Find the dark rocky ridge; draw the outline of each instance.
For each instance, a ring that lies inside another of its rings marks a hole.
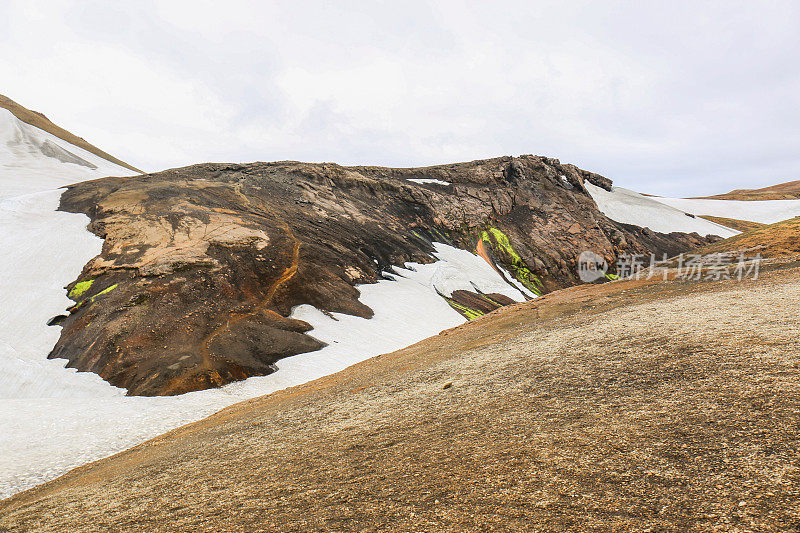
[[[62,320],[63,334],[49,357],[67,358],[68,366],[94,372],[133,395],[167,395],[208,388],[274,371],[273,363],[283,357],[319,349],[323,344],[307,334],[310,325],[288,317],[293,306],[305,303],[326,311],[370,317],[373,311],[359,301],[355,284],[376,282],[393,264],[434,261],[432,240],[472,250],[481,239],[490,258],[526,282],[536,281],[543,293],[577,283],[575,261],[582,250],[591,249],[613,264],[620,253],[676,254],[714,240],[678,233],[667,235],[613,222],[600,213],[583,186],[585,180],[608,189],[611,180],[546,157],[520,156],[422,168],[399,169],[290,162],[239,164],[205,164],[127,178],[106,178],[71,186],[62,198],[61,209],[91,216],[90,230],[105,239],[102,254],[87,264],[79,279],[68,287],[76,304]],[[423,178],[445,180],[452,185],[420,184],[406,180]],[[509,243],[499,242],[495,235],[506,236]]]

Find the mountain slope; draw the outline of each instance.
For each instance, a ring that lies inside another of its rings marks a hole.
[[[116,158],[92,145],[85,140],[54,124],[43,114],[38,112],[29,110],[5,96],[0,95],[0,108],[6,109],[18,119],[23,122],[55,136],[74,146],[82,149],[109,162],[137,173],[142,173],[142,171]]]
[[[252,376],[271,374],[278,359],[323,348],[305,317],[317,311],[369,318],[376,311],[360,301],[356,285],[409,276],[400,270],[406,263],[429,264],[450,253],[450,267],[440,263],[428,282],[430,291],[469,319],[501,305],[503,298],[523,299],[577,282],[577,255],[591,249],[613,266],[620,253],[677,254],[710,241],[697,235],[663,234],[612,222],[598,211],[585,185],[611,187],[608,179],[546,157],[522,156],[412,169],[357,167],[292,162],[199,165],[131,178],[109,178],[73,185],[62,198],[62,209],[90,215],[92,232],[105,239],[102,255],[91,261],[68,290],[76,305],[58,321],[65,329],[51,356],[69,359],[69,366],[98,373],[112,384],[139,395],[168,395],[215,387]],[[471,251],[480,251],[500,285],[481,285],[468,273],[472,267],[454,267],[451,249],[466,250],[465,262],[483,261]],[[419,312],[442,317],[435,306]]]
[[[800,257],[800,217],[791,219],[751,230],[731,238],[699,248],[695,253],[707,254],[720,253],[744,253],[749,257],[759,253],[762,257],[775,258],[781,258]]]
[[[757,189],[737,189],[727,193],[704,197],[696,197],[700,199],[740,200],[745,201],[773,200],[792,199],[800,199],[800,180],[797,180]]]
[[[765,226],[766,224],[761,223],[729,218],[720,217],[716,217],[708,215],[700,215],[702,218],[738,231],[745,232]]]
[[[406,349],[361,363],[333,376],[238,405],[111,458],[79,469],[58,480],[0,503],[0,528],[48,531],[107,530],[434,531],[537,530],[556,531],[793,531],[799,521],[800,475],[797,466],[800,383],[797,302],[800,297],[797,268],[764,272],[757,281],[691,283],[630,281],[566,289],[528,303],[504,309]]]

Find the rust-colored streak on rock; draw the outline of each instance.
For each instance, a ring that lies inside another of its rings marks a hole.
[[[269,287],[265,298],[250,311],[242,313],[233,313],[219,326],[209,335],[203,343],[203,349],[201,353],[204,359],[207,363],[207,367],[210,368],[210,344],[221,332],[226,330],[237,323],[253,316],[265,309],[272,303],[275,292],[284,284],[290,280],[296,273],[299,265],[299,259],[300,243],[294,235],[288,225],[284,224],[287,235],[292,240],[293,244],[291,263],[274,283]]]
[[[288,224],[284,223],[282,225],[287,235],[292,242],[291,262],[281,275],[268,289],[265,297],[249,311],[238,313],[231,313],[224,322],[215,328],[205,339],[202,343],[200,353],[203,363],[202,368],[198,370],[197,374],[205,374],[209,376],[209,380],[216,386],[224,385],[223,377],[214,368],[214,356],[211,349],[211,344],[222,332],[227,331],[233,326],[260,313],[265,311],[271,314],[277,314],[267,308],[273,303],[274,296],[278,289],[294,277],[298,269],[301,243],[295,236]],[[195,387],[201,385],[203,381],[198,381],[195,376],[184,376],[169,384],[164,393],[168,395],[207,387]],[[247,378],[246,374],[242,374],[239,379]]]
[[[478,240],[476,246],[476,253],[488,263],[497,273],[502,275],[494,263],[489,256],[485,248],[484,242],[482,238]]]

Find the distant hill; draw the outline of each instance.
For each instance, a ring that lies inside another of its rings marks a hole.
[[[743,200],[748,201],[794,199],[800,199],[800,180],[796,180],[758,189],[737,189],[727,193],[704,197],[693,197],[699,199]]]
[[[26,108],[7,97],[0,94],[0,107],[8,110],[20,120],[55,136],[75,146],[83,149],[110,162],[136,172],[143,173],[142,171],[133,166],[118,159],[89,143],[84,139],[75,135],[51,122],[44,114],[30,110]]]

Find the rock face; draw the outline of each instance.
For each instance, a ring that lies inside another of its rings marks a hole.
[[[660,234],[611,221],[599,212],[584,187],[585,180],[608,189],[611,180],[546,157],[521,156],[423,168],[401,169],[297,163],[205,164],[129,178],[106,178],[71,186],[62,198],[62,210],[86,213],[91,219],[90,229],[105,240],[102,254],[87,264],[79,279],[67,288],[76,305],[57,322],[65,327],[50,357],[67,358],[68,366],[94,372],[133,395],[173,395],[274,372],[277,359],[321,348],[324,344],[308,335],[309,324],[288,317],[293,306],[307,303],[327,312],[346,313],[369,318],[373,311],[359,301],[355,284],[376,282],[386,270],[409,261],[433,262],[433,241],[476,251],[532,291],[542,293],[577,283],[576,260],[582,250],[594,250],[613,265],[619,253],[676,254],[709,242],[696,234]],[[467,316],[508,303],[490,294],[483,309],[473,295],[456,292],[447,300]]]

